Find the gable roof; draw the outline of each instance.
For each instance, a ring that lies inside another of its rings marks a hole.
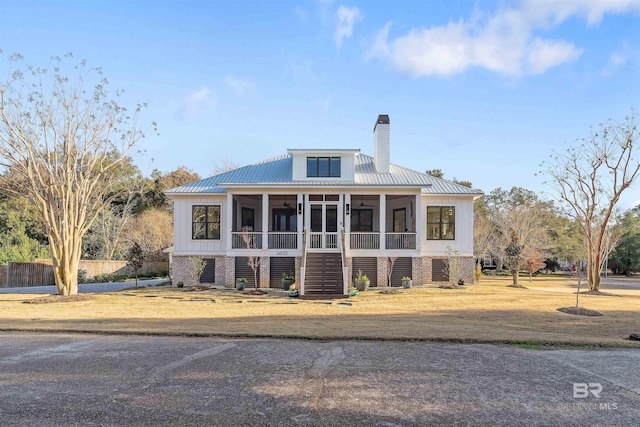
[[[405,187],[422,188],[422,194],[473,195],[478,196],[483,194],[480,190],[473,189],[393,164],[390,165],[389,173],[380,173],[376,171],[373,157],[363,154],[356,154],[355,159],[355,168],[354,181],[318,180],[292,180],[292,174],[293,161],[291,155],[285,154],[229,171],[198,181],[180,186],[166,191],[167,195],[225,193],[229,187],[320,187],[324,186],[339,187]]]

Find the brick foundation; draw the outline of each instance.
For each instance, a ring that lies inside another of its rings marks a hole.
[[[211,258],[215,259],[215,285],[223,285],[227,287],[234,287],[234,275],[235,265],[233,257],[217,256],[219,257],[207,257],[202,258]],[[171,279],[173,284],[177,286],[177,283],[182,282],[187,286],[193,286],[201,283],[189,283],[188,272],[188,256],[174,256],[172,260],[171,271]]]

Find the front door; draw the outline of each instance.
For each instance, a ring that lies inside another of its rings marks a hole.
[[[312,200],[308,201],[309,207],[305,212],[309,212],[308,223],[310,232],[309,237],[309,248],[315,250],[322,250],[335,251],[340,249],[339,242],[339,228],[341,225],[340,217],[339,200],[335,200],[330,196],[314,196]]]

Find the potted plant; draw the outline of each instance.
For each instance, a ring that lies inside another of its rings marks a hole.
[[[407,276],[403,276],[402,279],[401,278],[403,288],[411,288],[412,286],[412,281],[411,277]]]
[[[370,284],[370,281],[366,274],[363,274],[362,270],[358,270],[358,273],[354,281],[355,286],[357,290],[362,291],[363,291],[367,290]]]
[[[295,277],[293,273],[294,272],[283,272],[282,275],[282,289],[285,290],[290,290],[291,286],[295,283]]]
[[[236,278],[236,289],[239,290],[244,290],[246,286],[247,282],[247,279],[245,278]]]
[[[350,297],[354,296],[358,296],[359,294],[359,292],[357,288],[352,286],[352,287],[349,288],[349,295]]]
[[[458,281],[458,285],[461,286],[463,286],[465,283],[463,279],[459,279]]]
[[[298,297],[299,297],[299,292],[296,288],[296,286],[297,285],[293,284],[288,288],[288,296],[293,298]]]

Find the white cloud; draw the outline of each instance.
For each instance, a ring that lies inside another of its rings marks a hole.
[[[541,38],[537,33],[557,26],[571,16],[583,16],[590,25],[598,24],[605,14],[623,12],[640,8],[640,2],[633,0],[547,2],[536,0],[526,0],[517,7],[503,8],[492,14],[475,13],[470,19],[450,22],[442,26],[412,29],[406,34],[390,40],[389,35],[391,24],[387,24],[377,32],[366,58],[376,58],[390,62],[397,70],[417,76],[440,75],[448,76],[461,73],[472,67],[481,67],[500,74],[515,76],[530,74],[541,74],[558,65],[577,60],[582,53],[582,49],[567,41]]]
[[[351,8],[340,5],[335,15],[336,27],[334,36],[337,48],[340,48],[344,38],[350,37],[352,35],[354,24],[362,19],[359,9],[355,7]]]
[[[566,62],[570,62],[575,60],[582,54],[583,50],[576,48],[573,44],[561,41],[547,41],[536,38],[529,44],[529,51],[526,60],[527,68],[530,74],[541,74],[549,69]]]
[[[637,52],[633,53],[626,43],[623,43],[622,47],[620,50],[612,52],[609,57],[608,61],[601,71],[601,75],[606,76],[611,76],[617,71],[625,66],[628,62],[633,61],[637,61],[639,56]]]
[[[242,95],[243,94],[254,86],[253,82],[244,79],[236,78],[231,76],[227,76],[224,81],[227,86],[233,91],[238,94]]]
[[[200,89],[192,91],[188,95],[185,99],[184,106],[184,117],[190,120],[194,118],[197,114],[203,105],[207,105],[210,100],[210,90],[202,86]]]

